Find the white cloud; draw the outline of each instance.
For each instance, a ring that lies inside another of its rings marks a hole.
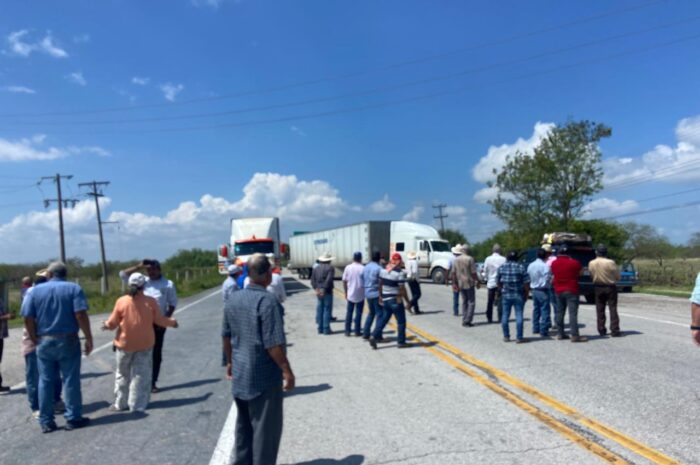
[[[486,187],[479,190],[474,194],[473,198],[476,202],[484,204],[488,203],[488,201],[493,200],[497,197],[498,193],[498,189],[495,187]]]
[[[48,31],[42,39],[33,42],[24,40],[29,35],[29,30],[19,30],[9,34],[6,39],[8,46],[5,53],[18,56],[27,57],[34,52],[44,53],[56,58],[66,58],[70,55],[56,44],[50,31]]]
[[[3,91],[12,93],[35,94],[36,92],[35,90],[24,86],[16,85],[12,85],[10,86],[5,86],[1,88],[0,89]]]
[[[91,40],[91,36],[88,34],[84,33],[84,34],[77,35],[73,37],[73,42],[77,44],[82,44],[89,43]]]
[[[472,171],[473,178],[479,182],[486,183],[490,181],[494,181],[496,176],[492,173],[494,169],[499,170],[505,165],[508,156],[514,156],[518,153],[528,154],[532,154],[534,148],[538,146],[541,140],[547,135],[549,131],[555,127],[554,123],[547,123],[537,122],[534,127],[532,136],[528,139],[518,138],[513,144],[505,144],[498,146],[490,146],[485,156],[481,158]]]
[[[396,205],[389,200],[388,194],[385,194],[383,198],[372,203],[369,208],[372,212],[377,213],[387,213],[392,211],[395,209]]]
[[[455,229],[460,230],[464,229],[467,225],[467,209],[461,206],[449,205],[443,209],[443,213],[448,215],[445,220],[445,224],[447,228]]]
[[[606,158],[603,162],[605,175],[604,184],[606,188],[611,188],[623,186],[628,183],[637,182],[658,181],[671,182],[700,180],[700,115],[680,120],[676,127],[675,132],[677,142],[675,146],[670,146],[661,144],[639,157],[634,158],[630,157],[621,158],[613,157]]]
[[[423,206],[418,205],[413,207],[410,211],[403,215],[402,219],[405,221],[411,221],[416,222],[420,220],[425,210]]]
[[[178,94],[184,90],[184,86],[181,84],[176,85],[168,82],[159,86],[166,100],[173,102]]]
[[[151,78],[145,77],[134,76],[133,78],[132,76],[131,82],[136,85],[144,86],[148,84]]]
[[[14,141],[0,138],[0,162],[17,162],[43,160],[53,160],[67,157],[73,155],[89,154],[101,156],[109,156],[109,151],[97,146],[88,146],[84,147],[74,146],[70,146],[63,148],[52,146],[44,148],[42,146],[45,140],[46,136],[41,133],[30,138],[25,138]]]
[[[65,76],[65,77],[68,81],[81,86],[86,86],[87,82],[82,73],[83,72],[74,72]]]
[[[639,204],[633,200],[617,201],[613,199],[605,198],[598,198],[585,205],[582,210],[584,217],[589,218],[599,218],[619,215],[632,212],[639,209]]]
[[[307,135],[305,132],[296,126],[292,125],[291,127],[290,125],[290,130],[299,136],[304,137],[308,136]]]
[[[197,7],[209,7],[214,9],[218,9],[219,6],[224,3],[224,0],[191,0],[192,5],[196,6]]]
[[[153,256],[164,258],[181,248],[200,247],[210,249],[226,241],[229,236],[230,217],[278,216],[284,228],[309,228],[313,224],[337,220],[354,210],[328,182],[320,180],[299,180],[296,176],[273,173],[255,173],[246,184],[237,199],[228,199],[205,194],[196,201],[185,201],[163,214],[145,213],[137,209],[132,211],[110,210],[110,198],[102,198],[103,218],[112,221],[119,221],[120,242],[129,246],[120,258],[125,259],[140,256]],[[46,260],[56,255],[53,251],[58,249],[56,238],[57,223],[55,210],[30,212],[19,215],[8,222],[0,225],[0,255],[6,262],[22,262]],[[86,201],[78,203],[75,209],[65,210],[67,247],[69,256],[79,255],[93,261],[98,260],[98,239],[95,232],[94,202]],[[109,258],[117,258],[117,237],[106,237]],[[31,243],[32,247],[28,249],[26,243]]]

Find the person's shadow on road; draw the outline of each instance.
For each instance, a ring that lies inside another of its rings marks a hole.
[[[313,386],[297,386],[291,391],[287,392],[284,396],[285,398],[293,396],[311,394],[328,390],[332,389],[332,386],[327,383],[324,383]]]
[[[201,396],[185,398],[173,399],[157,400],[149,403],[148,408],[150,410],[160,409],[165,408],[169,408],[180,407],[197,403],[206,401],[212,394],[212,392],[209,392]]]
[[[364,456],[360,455],[351,455],[341,459],[317,459],[309,461],[302,462],[298,462],[294,464],[287,464],[290,465],[360,465],[364,463]]]

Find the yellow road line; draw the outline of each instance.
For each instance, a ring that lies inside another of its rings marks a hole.
[[[414,325],[407,323],[407,328],[414,333],[430,342],[434,342],[438,346],[465,362],[479,368],[488,374],[512,386],[521,390],[601,435],[623,446],[629,450],[659,465],[682,465],[680,462],[618,431],[611,427],[585,416],[572,407],[561,402],[503,371],[496,368],[470,355],[418,328]]]

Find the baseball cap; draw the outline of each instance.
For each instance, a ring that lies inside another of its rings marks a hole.
[[[135,272],[137,273],[133,273],[129,276],[128,283],[129,286],[143,287],[144,286],[146,282],[146,278],[143,274],[139,273]]]
[[[392,253],[391,260],[394,261],[402,261],[402,256],[398,253],[394,253],[393,255]]]

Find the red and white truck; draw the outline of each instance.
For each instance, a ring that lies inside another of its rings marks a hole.
[[[218,269],[220,274],[225,275],[229,265],[235,263],[240,265],[246,263],[249,257],[255,253],[272,254],[276,257],[280,257],[281,248],[279,220],[276,216],[271,218],[237,218],[231,219],[231,232],[229,244],[220,245],[218,249]]]

